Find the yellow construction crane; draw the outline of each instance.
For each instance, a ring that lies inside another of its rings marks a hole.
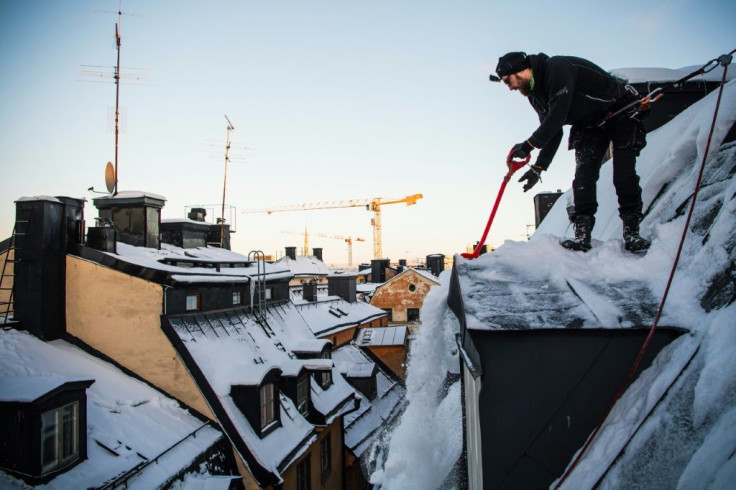
[[[361,199],[354,199],[339,201],[307,203],[295,205],[280,206],[269,208],[253,210],[246,210],[242,213],[264,213],[271,214],[275,212],[294,211],[325,209],[356,207],[365,207],[366,210],[373,211],[374,215],[371,221],[373,229],[373,243],[374,259],[379,259],[383,258],[382,247],[381,224],[381,207],[385,205],[404,203],[411,205],[415,204],[419,199],[423,198],[423,194],[415,194],[399,199],[390,199],[384,200],[381,197]]]
[[[352,267],[353,263],[352,256],[352,246],[353,240],[357,242],[364,242],[365,238],[358,238],[346,237],[338,235],[332,235],[321,233],[314,235],[309,235],[305,226],[305,232],[298,232],[283,230],[282,233],[289,234],[304,235],[304,255],[308,254],[308,242],[309,237],[319,237],[342,240],[348,245],[348,267]]]

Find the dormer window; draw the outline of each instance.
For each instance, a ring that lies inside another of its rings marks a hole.
[[[276,387],[273,382],[269,382],[262,385],[260,389],[261,425],[261,431],[264,432],[276,423],[276,412],[277,408],[276,401]]]
[[[2,439],[0,446],[0,466],[3,470],[33,486],[45,484],[87,458],[87,404],[86,389],[95,382],[91,379],[71,378],[56,376],[18,376],[0,377],[0,414],[4,415],[0,428]]]
[[[300,414],[307,417],[309,412],[309,394],[310,386],[309,377],[305,375],[300,377],[297,382],[297,408]]]
[[[44,473],[64,465],[69,462],[77,459],[79,455],[79,442],[78,438],[79,428],[79,402],[75,401],[61,407],[49,411],[42,414],[41,448],[42,468]]]
[[[318,380],[320,385],[323,389],[327,389],[332,383],[332,374],[331,370],[326,370],[318,374]],[[331,353],[328,347],[322,353],[321,358],[326,359],[331,359]]]
[[[186,305],[185,307],[187,312],[194,311],[201,311],[201,294],[197,293],[191,293],[186,295]]]
[[[243,303],[243,295],[242,291],[238,290],[236,290],[232,292],[232,304],[235,305],[242,305]]]
[[[254,431],[259,437],[264,438],[281,426],[279,405],[280,401],[280,385],[282,381],[281,370],[277,368],[271,368],[265,373],[260,381],[253,384],[231,385],[230,396],[235,405],[243,414],[250,424]]]

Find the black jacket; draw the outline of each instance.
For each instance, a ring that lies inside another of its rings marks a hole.
[[[631,99],[632,95],[625,89],[623,83],[592,62],[581,58],[570,56],[557,56],[549,57],[543,53],[529,56],[534,82],[534,86],[528,98],[539,117],[541,123],[528,140],[535,148],[542,148],[536,163],[545,169],[549,166],[558,148],[563,135],[562,128],[565,124],[578,125],[588,125],[604,117],[606,113]]]

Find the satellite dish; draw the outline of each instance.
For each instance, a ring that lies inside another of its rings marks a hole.
[[[116,179],[115,170],[113,166],[112,162],[108,162],[105,169],[105,181],[107,190],[111,195],[116,189]]]

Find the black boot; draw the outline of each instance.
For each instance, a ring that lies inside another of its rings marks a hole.
[[[574,239],[561,242],[562,246],[570,250],[586,252],[592,248],[591,243],[591,235],[595,220],[594,216],[584,215],[577,215],[573,222],[575,237]]]
[[[642,218],[642,217],[639,213],[635,214],[622,215],[621,217],[623,224],[623,236],[625,249],[635,253],[645,253],[650,246],[650,242],[639,235],[639,224]]]

